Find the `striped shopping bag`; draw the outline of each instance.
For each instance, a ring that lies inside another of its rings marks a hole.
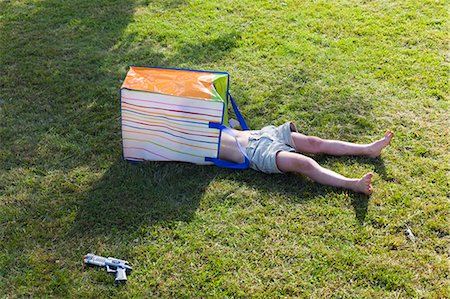
[[[229,92],[229,74],[224,72],[215,72],[194,70],[131,66],[121,88],[121,121],[124,159],[131,161],[176,161],[189,162],[197,164],[215,164],[222,167],[233,168],[245,168],[249,167],[249,161],[243,150],[244,162],[240,164],[219,160],[220,138],[224,131],[233,136],[231,130],[223,124],[228,122],[228,103],[231,102],[235,114],[244,130],[248,128]]]

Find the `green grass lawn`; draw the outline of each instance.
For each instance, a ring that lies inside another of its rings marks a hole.
[[[46,297],[95,298],[107,297],[132,298],[222,298],[245,297],[268,298],[290,297],[331,298],[449,298],[449,196],[450,155],[448,73],[449,2],[438,0],[255,1],[111,0],[0,0],[0,298]],[[228,71],[231,75],[231,90],[251,128],[293,120],[302,133],[363,143],[381,137],[386,129],[395,130],[395,138],[379,159],[317,156],[318,163],[350,177],[359,177],[369,171],[375,172],[374,193],[370,198],[335,188],[325,187],[296,175],[267,175],[250,170],[240,171],[178,163],[129,163],[122,160],[119,89],[130,64]],[[113,277],[104,271],[83,267],[82,258],[88,252],[129,260],[134,268],[127,285],[113,286]],[[416,238],[407,237],[408,226]]]

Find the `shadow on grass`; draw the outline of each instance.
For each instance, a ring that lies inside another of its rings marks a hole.
[[[190,64],[191,65],[199,65],[216,61],[223,58],[227,52],[238,46],[238,42],[241,38],[241,34],[237,31],[225,32],[220,33],[218,36],[195,42],[191,42],[180,45],[174,54],[170,54],[166,55],[159,50],[151,47],[145,46],[144,48],[133,46],[133,38],[138,35],[134,33],[128,35],[126,40],[122,42],[121,47],[129,47],[128,51],[122,54],[129,59],[126,64],[132,63],[136,65],[147,66],[158,66],[179,68],[182,65]],[[149,44],[155,43],[155,41],[148,41]]]
[[[176,55],[168,61],[165,65],[179,65],[188,61],[195,64],[200,64],[212,61],[218,60],[224,57],[224,54],[230,51],[237,46],[237,42],[241,39],[240,33],[236,31],[230,32],[225,32],[220,35],[216,38],[211,39],[201,43],[190,43],[183,45]]]
[[[352,197],[352,205],[355,211],[355,216],[358,221],[360,224],[364,224],[368,210],[369,202],[369,197],[365,195],[361,194],[353,194]]]
[[[134,163],[120,160],[115,163],[100,180],[95,183],[89,191],[80,198],[77,216],[74,223],[74,232],[90,231],[91,235],[113,235],[119,232],[130,232],[138,228],[142,225],[151,226],[156,224],[170,226],[173,222],[182,221],[191,221],[205,190],[217,174],[217,169],[185,163],[169,162],[162,163],[154,162]]]
[[[331,189],[314,183],[307,179],[294,175],[270,175],[248,170],[242,171],[221,169],[214,166],[203,166],[177,162],[156,162],[134,163],[118,160],[90,189],[78,199],[78,211],[70,235],[74,237],[79,234],[80,239],[89,230],[89,237],[95,238],[101,236],[105,237],[117,235],[124,239],[126,243],[128,238],[133,238],[132,232],[136,231],[142,226],[153,226],[170,227],[178,221],[190,222],[195,215],[205,191],[214,179],[227,179],[232,180],[240,185],[246,185],[266,193],[281,195],[298,203],[307,201],[319,195],[326,195]],[[354,198],[362,198],[356,194]],[[363,213],[360,208],[356,211]]]
[[[324,186],[313,182],[305,177],[292,174],[285,174],[273,175],[247,170],[243,171],[222,169],[214,166],[204,166],[178,162],[154,162],[134,163],[121,160],[116,161],[101,178],[79,200],[78,212],[73,227],[72,234],[77,234],[89,231],[89,236],[112,236],[116,234],[122,236],[135,231],[142,226],[153,226],[170,227],[178,221],[190,222],[198,209],[201,200],[211,181],[218,179],[225,179],[232,180],[240,185],[245,185],[269,194],[276,194],[295,202],[300,203],[333,192],[346,192],[350,198],[355,211],[355,215],[359,222],[363,223],[367,214],[369,198],[366,196],[331,187]]]

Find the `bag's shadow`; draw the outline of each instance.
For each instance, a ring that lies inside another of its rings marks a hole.
[[[117,232],[128,233],[142,226],[150,226],[155,225],[170,226],[179,221],[188,222],[192,220],[209,185],[214,179],[228,179],[261,191],[279,195],[296,203],[301,203],[326,194],[330,192],[346,192],[351,199],[355,212],[356,219],[362,224],[365,220],[368,209],[369,198],[366,196],[331,187],[327,187],[313,182],[304,177],[292,174],[282,175],[269,175],[250,170],[243,171],[222,169],[214,166],[203,166],[177,162],[153,162],[133,163],[117,159],[100,180],[93,184],[90,190],[83,194],[78,202],[78,212],[71,233],[82,233],[88,231],[92,234],[107,236]]]
[[[73,230],[82,232],[87,230],[91,233],[102,234],[108,234],[112,231],[128,231],[132,228],[137,228],[144,224],[149,225],[169,223],[176,221],[190,221],[198,207],[200,199],[209,183],[214,177],[214,172],[210,168],[185,163],[167,162],[163,163],[153,162],[134,163],[118,160],[111,167],[100,180],[93,184],[90,190],[82,196]]]

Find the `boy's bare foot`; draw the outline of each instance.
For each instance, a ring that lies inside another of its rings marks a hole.
[[[373,190],[371,183],[371,178],[372,180],[373,173],[370,172],[365,175],[359,180],[355,181],[351,189],[356,192],[361,193],[368,195],[372,194]]]
[[[378,157],[381,153],[382,149],[389,145],[394,135],[393,131],[387,130],[383,138],[370,144],[368,148],[368,156],[374,158]]]

